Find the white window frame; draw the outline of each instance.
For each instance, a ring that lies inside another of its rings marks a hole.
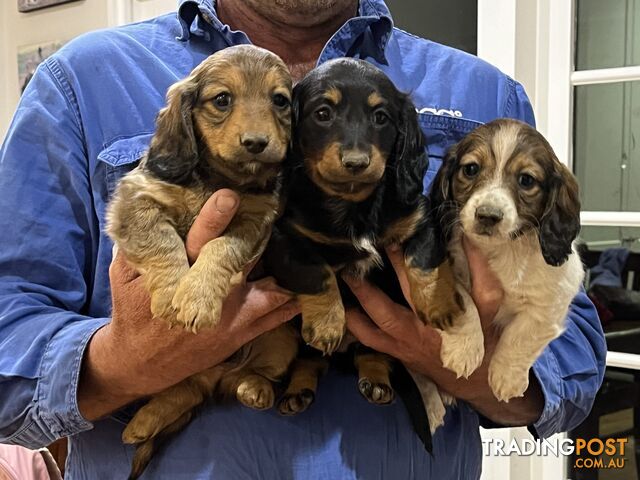
[[[549,83],[549,101],[547,105],[540,105],[555,121],[553,128],[549,128],[549,133],[553,138],[552,146],[559,146],[559,152],[565,152],[569,167],[573,167],[573,93],[576,86],[623,82],[640,80],[640,65],[634,66],[576,71],[574,63],[576,0],[560,0],[551,3],[549,41],[554,47],[550,52],[550,58],[548,75]],[[640,212],[582,211],[581,220],[583,226],[605,226],[640,227]]]

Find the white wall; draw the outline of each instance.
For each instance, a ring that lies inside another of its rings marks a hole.
[[[162,15],[171,11],[175,11],[179,0],[133,0],[132,5],[132,21],[139,21],[153,17]]]
[[[4,138],[5,133],[18,101],[20,93],[20,88],[18,84],[18,76],[17,53],[18,47],[54,41],[65,41],[87,31],[107,27],[107,3],[103,0],[84,0],[28,13],[19,13],[17,9],[17,2],[13,0],[3,0],[0,4],[0,69],[0,138]]]
[[[17,52],[19,47],[56,41],[67,41],[81,34],[89,31],[157,16],[176,9],[179,0],[83,0],[27,13],[18,13],[16,0],[0,0],[0,143],[4,137],[18,102],[20,94],[18,75]]]

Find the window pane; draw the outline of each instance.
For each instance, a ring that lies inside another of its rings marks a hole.
[[[627,66],[640,64],[640,0],[579,0],[575,3],[577,7],[576,56],[576,70],[584,70]]]
[[[592,211],[640,211],[640,129],[640,81],[619,83],[581,86],[575,88],[574,169],[581,186],[582,209]]]

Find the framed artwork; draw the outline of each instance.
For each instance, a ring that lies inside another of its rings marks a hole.
[[[62,4],[76,1],[80,0],[18,0],[18,12],[27,12],[44,8]]]
[[[38,66],[41,62],[60,48],[66,42],[60,41],[55,41],[47,43],[18,47],[17,55],[18,67],[19,85],[21,94],[23,92]]]

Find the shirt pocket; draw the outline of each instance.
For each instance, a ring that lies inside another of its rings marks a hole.
[[[445,156],[450,147],[460,141],[463,137],[482,124],[481,122],[463,118],[451,117],[425,113],[418,113],[418,121],[426,140],[429,159],[429,166],[424,178],[424,195],[428,194],[434,179],[443,162]]]
[[[106,166],[106,186],[109,199],[110,198],[121,177],[135,168],[146,153],[154,133],[143,133],[132,136],[117,138],[106,145],[104,149],[98,154],[98,160]]]

